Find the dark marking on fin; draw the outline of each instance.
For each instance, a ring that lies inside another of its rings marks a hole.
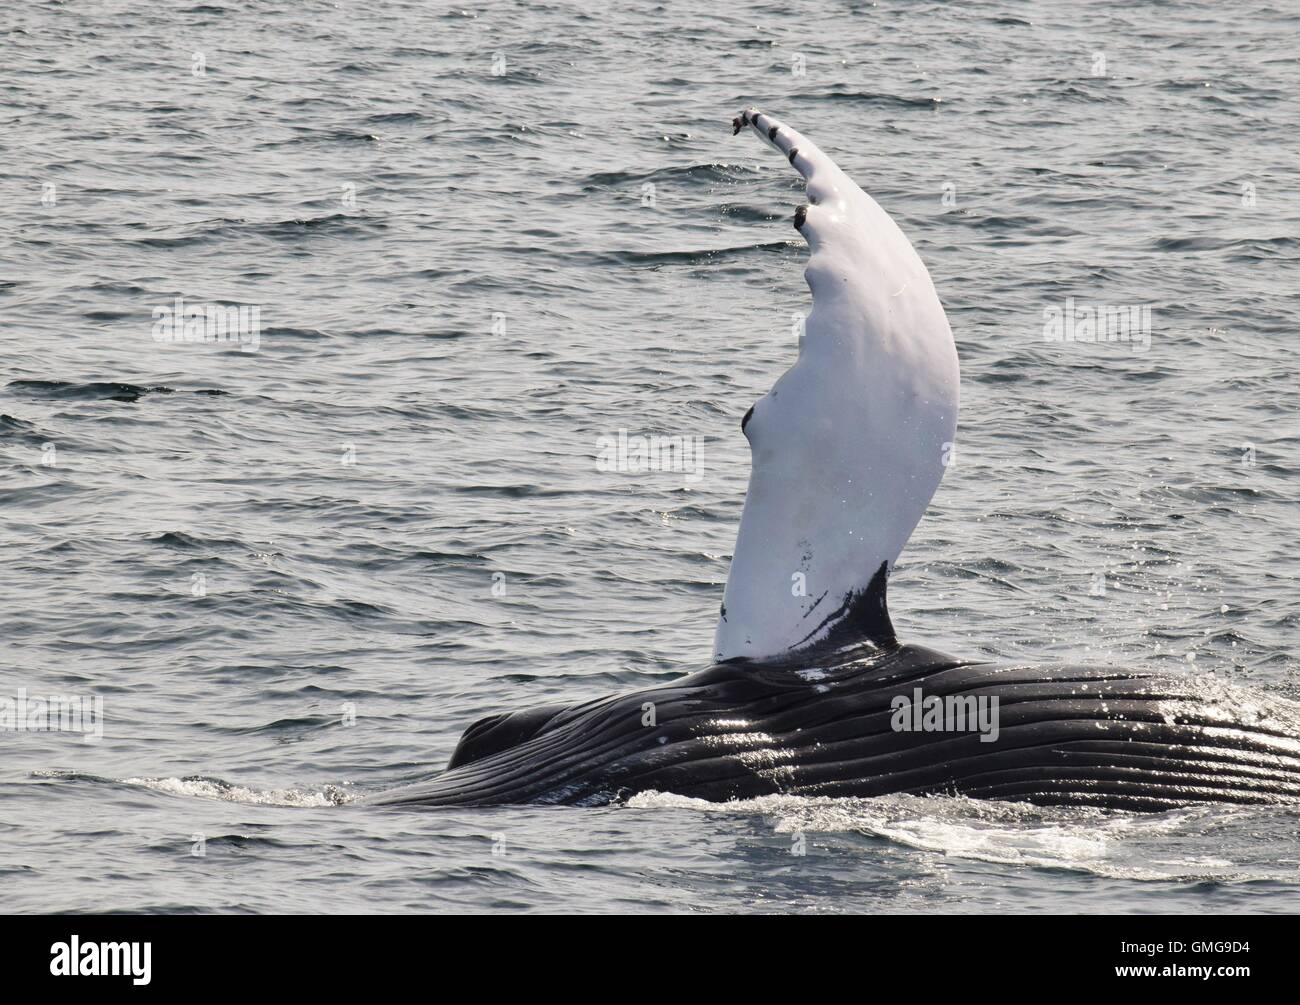
[[[806,205],[800,205],[796,210],[794,216],[794,227],[798,230],[802,228],[806,220],[808,208]]]
[[[896,648],[899,644],[887,608],[888,563],[883,561],[865,589],[848,593],[839,607],[791,649],[796,649],[829,625],[829,632],[816,643],[816,647],[840,648],[866,640],[884,649]]]
[[[770,141],[775,141],[776,136],[778,133],[778,129],[775,125],[769,129],[768,133],[768,137]]]
[[[742,123],[740,117],[736,117],[732,119],[733,131],[733,136],[738,135],[742,127]]]
[[[741,429],[743,433],[754,412],[754,407],[752,404],[743,417],[741,423]]]
[[[805,619],[810,616],[826,597],[829,594],[829,590],[826,590],[818,597],[803,615]]]
[[[788,159],[791,164],[793,164],[795,158],[799,151],[797,147],[792,147],[788,155]]]

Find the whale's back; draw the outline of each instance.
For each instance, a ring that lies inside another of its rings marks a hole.
[[[1063,665],[1044,667],[963,662],[917,646],[906,646],[839,666],[758,666],[738,661],[720,664],[669,685],[566,707],[557,705],[485,720],[468,729],[447,771],[431,780],[371,797],[369,802],[439,805],[530,803],[596,805],[652,790],[717,801],[774,794],[868,797],[893,793],[958,794],[981,798],[1157,811],[1202,802],[1259,803],[1300,801],[1300,717],[1293,703],[1201,678]]]

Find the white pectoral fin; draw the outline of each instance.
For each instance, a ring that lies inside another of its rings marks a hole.
[[[752,108],[733,121],[736,131],[747,125],[785,156],[806,180],[811,206],[798,209],[794,223],[813,251],[805,274],[814,298],[798,360],[746,416],[744,430],[753,451],[751,477],[715,640],[714,658],[773,659],[828,645],[895,644],[884,595],[888,574],[939,483],[955,432],[959,372],[949,326],[925,267],[895,222],[814,144],[777,120]]]
[[[834,194],[836,182],[846,177],[828,156],[801,134],[774,118],[751,108],[733,120],[733,136],[744,126],[752,128],[763,140],[778,150],[805,179],[809,196],[814,204]]]

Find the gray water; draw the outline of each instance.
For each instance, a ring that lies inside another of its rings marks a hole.
[[[0,908],[9,911],[1294,911],[1300,908],[1300,815],[1291,810],[1205,807],[1150,817],[909,796],[866,801],[777,798],[718,807],[655,794],[603,809],[382,810],[346,805],[352,798],[439,771],[467,723],[495,711],[663,683],[706,663],[749,470],[739,418],[794,359],[805,249],[788,222],[803,186],[782,160],[729,122],[753,103],[811,136],[894,215],[928,264],[952,322],[964,371],[958,455],[890,584],[901,636],[967,657],[1156,667],[1296,696],[1297,261],[1298,9],[1294,3],[856,3],[292,3],[10,3],[0,25],[0,316],[6,372],[0,391],[1,692],[102,698],[103,735],[0,731]],[[259,307],[258,346],[155,341],[152,312],[176,299]],[[703,437],[701,474],[600,471],[597,443],[619,432]],[[1044,309],[1074,302],[1151,308],[1144,338],[1102,344],[1045,340]]]

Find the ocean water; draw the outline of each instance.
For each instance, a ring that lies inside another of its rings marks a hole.
[[[0,387],[0,694],[101,699],[103,735],[0,731],[0,907],[7,911],[1292,912],[1300,908],[1300,815],[1288,809],[1202,808],[1145,816],[918,797],[707,804],[651,793],[611,808],[370,809],[350,800],[440,770],[465,725],[491,712],[662,683],[705,665],[749,472],[739,418],[794,359],[806,250],[789,223],[803,187],[783,160],[729,122],[754,103],[812,137],[898,220],[929,266],[952,323],[964,372],[957,457],[890,583],[900,635],[965,657],[1153,666],[1297,697],[1297,419],[1299,11],[1293,3],[866,3],[342,3],[221,0],[196,4],[105,2],[11,4],[0,27],[0,314],[5,370]],[[157,342],[153,314],[176,300],[257,307],[257,345]],[[597,443],[618,433],[701,437],[695,473],[600,471]],[[1151,323],[1114,342],[1049,341],[1046,309],[1148,308]]]

